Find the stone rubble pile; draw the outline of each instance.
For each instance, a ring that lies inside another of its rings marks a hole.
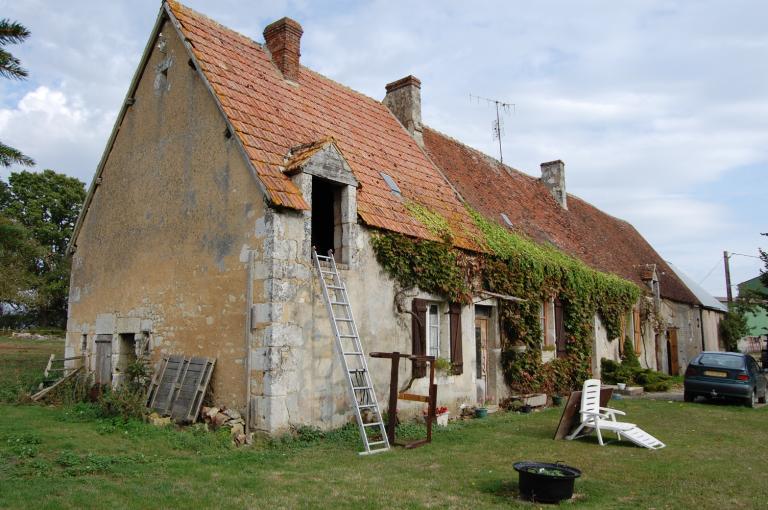
[[[238,411],[224,407],[207,407],[203,406],[199,415],[203,420],[211,429],[216,430],[222,427],[226,427],[231,429],[231,436],[233,441],[236,446],[241,446],[247,444],[251,444],[253,440],[253,433],[245,433],[245,422],[241,415]]]

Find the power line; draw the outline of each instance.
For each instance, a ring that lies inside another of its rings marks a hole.
[[[715,264],[703,278],[699,281],[699,285],[703,284],[703,283],[712,273],[721,263],[720,259]]]
[[[762,257],[752,255],[737,253],[732,253],[732,252],[728,254],[731,256],[735,255],[742,256],[752,258],[760,259]]]

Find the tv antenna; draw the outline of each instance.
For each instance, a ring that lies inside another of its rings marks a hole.
[[[482,101],[489,105],[494,105],[496,110],[496,119],[492,124],[492,132],[494,140],[498,140],[500,157],[500,162],[503,163],[502,142],[501,140],[504,133],[504,128],[503,119],[501,116],[501,112],[508,114],[514,113],[515,109],[515,104],[509,103],[474,95],[469,93],[470,102],[476,101],[478,104]]]

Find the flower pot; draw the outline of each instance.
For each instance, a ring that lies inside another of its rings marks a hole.
[[[529,461],[516,462],[513,467],[519,474],[519,493],[522,498],[537,502],[554,503],[573,497],[574,480],[581,475],[581,470],[559,463],[554,464]]]
[[[522,353],[526,352],[527,348],[527,345],[523,344],[515,344],[517,345],[512,345],[510,348],[511,351],[517,353]]]
[[[626,388],[626,383],[617,383],[617,387],[619,391],[624,391]]]
[[[436,416],[436,421],[437,425],[443,427],[447,427],[449,418],[449,413],[445,412],[447,413],[443,413]]]
[[[483,418],[487,417],[488,411],[488,409],[484,407],[480,407],[475,409],[475,418]]]

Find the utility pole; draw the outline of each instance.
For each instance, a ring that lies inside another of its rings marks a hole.
[[[725,274],[726,286],[726,292],[727,300],[729,308],[733,301],[730,273],[729,262],[729,255],[727,251],[723,252]]]

